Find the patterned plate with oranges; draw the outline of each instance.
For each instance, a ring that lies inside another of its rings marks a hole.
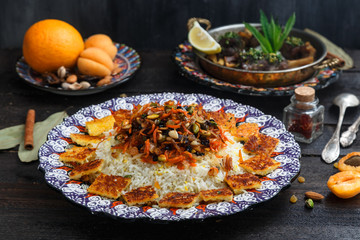
[[[111,83],[107,85],[101,86],[96,86],[97,81],[89,79],[90,87],[86,89],[72,90],[66,90],[62,88],[60,84],[56,84],[52,85],[40,74],[31,68],[25,61],[24,57],[20,58],[16,64],[16,70],[19,75],[25,82],[38,89],[62,95],[88,95],[104,91],[110,88],[114,87],[127,81],[133,77],[136,72],[140,67],[141,61],[139,54],[133,49],[123,44],[115,43],[118,51],[113,62],[118,65],[121,71],[116,74],[112,76]]]

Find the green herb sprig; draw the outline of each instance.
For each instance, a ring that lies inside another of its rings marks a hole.
[[[296,16],[294,12],[292,15],[287,21],[283,31],[281,26],[277,23],[275,21],[273,17],[269,21],[264,12],[260,9],[260,19],[261,25],[264,35],[259,32],[256,28],[245,22],[245,27],[250,31],[259,42],[263,52],[268,53],[274,53],[278,52],[281,48],[285,39],[286,39],[289,34],[295,23]]]

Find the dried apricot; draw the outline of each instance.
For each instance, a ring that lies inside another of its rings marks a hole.
[[[338,169],[341,171],[350,171],[352,170],[360,172],[360,152],[353,152],[348,154],[339,160],[338,165]]]
[[[347,199],[345,198],[350,198],[360,193],[360,172],[354,171],[343,171],[331,176],[328,181],[327,184],[328,187],[337,197]]]

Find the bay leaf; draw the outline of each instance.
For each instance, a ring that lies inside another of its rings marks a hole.
[[[31,150],[26,150],[24,147],[24,143],[23,139],[20,143],[18,154],[20,161],[25,162],[30,162],[38,159],[38,152],[41,146],[47,139],[47,135],[50,130],[62,122],[64,118],[68,116],[66,112],[64,111],[62,112],[54,113],[45,120],[41,122],[37,122],[34,127],[34,148]]]
[[[22,140],[23,142],[24,136],[25,125],[23,124],[19,125],[18,125],[10,127],[0,130],[0,150],[9,149],[14,147],[21,143]]]

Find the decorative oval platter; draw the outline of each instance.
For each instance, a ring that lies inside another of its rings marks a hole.
[[[62,123],[51,130],[48,134],[48,139],[39,149],[40,168],[45,174],[45,179],[48,184],[58,190],[69,200],[89,209],[92,213],[104,213],[116,218],[127,219],[141,219],[167,221],[176,221],[194,219],[202,219],[210,217],[219,217],[240,212],[256,204],[270,199],[277,195],[284,187],[290,185],[291,181],[300,171],[300,147],[295,141],[293,135],[287,132],[281,121],[269,115],[266,115],[254,107],[237,103],[232,100],[216,98],[212,96],[200,94],[166,93],[141,95],[123,98],[116,98],[97,105],[92,105],[82,109],[73,115],[65,119]],[[201,104],[208,111],[216,111],[221,109],[234,114],[236,118],[244,118],[246,122],[256,122],[261,128],[260,132],[279,139],[280,141],[276,149],[274,159],[281,163],[280,167],[265,177],[260,188],[255,191],[247,191],[234,197],[232,202],[213,203],[205,205],[201,204],[187,209],[180,209],[152,207],[147,206],[143,207],[129,206],[120,201],[114,200],[87,193],[88,186],[85,182],[71,180],[68,174],[71,169],[59,161],[59,154],[63,152],[68,145],[66,139],[70,138],[70,133],[78,133],[84,127],[86,122],[96,118],[102,118],[120,109],[131,110],[134,105],[142,105],[152,102],[164,103],[170,99],[185,105],[194,103]]]

